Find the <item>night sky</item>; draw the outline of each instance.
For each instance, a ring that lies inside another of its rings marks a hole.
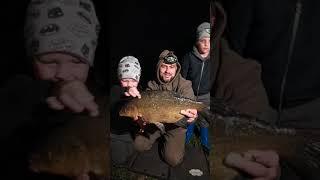
[[[162,50],[167,49],[175,51],[178,57],[182,57],[185,53],[191,49],[194,42],[195,29],[201,22],[209,20],[209,1],[194,1],[188,2],[184,1],[184,3],[166,0],[158,1],[141,0],[137,1],[113,1],[110,6],[108,28],[108,34],[110,38],[109,43],[109,53],[111,69],[110,70],[112,84],[116,82],[116,70],[118,61],[124,56],[128,55],[132,55],[138,58],[142,66],[142,72],[141,83],[144,83],[149,80],[155,73],[155,67],[158,57]]]
[[[208,21],[209,15],[209,1],[180,2],[165,0],[160,1],[140,0],[112,1],[94,0],[97,15],[102,26],[99,38],[98,46],[96,52],[95,68],[100,80],[110,87],[111,84],[116,83],[116,69],[118,61],[124,56],[128,55],[132,55],[136,57],[140,60],[143,70],[142,75],[142,83],[150,79],[155,73],[155,66],[157,62],[157,58],[163,49],[167,49],[175,51],[179,58],[192,48],[194,40],[194,34],[196,26],[204,21]],[[24,49],[23,26],[24,28],[25,12],[29,0],[20,0],[18,4],[16,1],[4,1],[0,13],[2,18],[1,25],[1,40],[0,83],[18,73],[31,73]]]

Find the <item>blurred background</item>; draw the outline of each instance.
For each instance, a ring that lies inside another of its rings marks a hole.
[[[136,57],[140,60],[143,70],[141,80],[142,84],[151,79],[154,74],[157,58],[163,49],[169,49],[175,51],[179,59],[192,48],[194,40],[194,33],[197,25],[204,21],[208,21],[209,15],[209,0],[185,2],[171,1],[167,0],[157,1],[138,0],[112,1],[93,0],[96,8],[96,12],[102,27],[99,38],[99,43],[96,52],[95,66],[94,69],[95,75],[106,88],[117,82],[116,69],[118,61],[124,56],[131,55]],[[26,8],[29,0],[20,0],[19,2],[13,1],[3,1],[0,13],[2,18],[0,28],[1,32],[0,81],[1,85],[6,80],[16,74],[21,73],[32,73],[27,60],[24,48],[24,42],[23,31]]]
[[[171,1],[167,0],[157,1],[150,1],[146,0],[132,1],[126,1],[111,1],[109,6],[108,17],[107,34],[109,38],[108,43],[110,70],[110,75],[112,84],[117,82],[117,64],[123,56],[131,55],[138,58],[142,67],[142,71],[141,84],[144,84],[154,76],[155,72],[155,67],[158,60],[158,57],[162,50],[167,49],[175,51],[179,59],[188,51],[191,50],[194,40],[195,30],[198,25],[204,21],[209,21],[209,1]]]

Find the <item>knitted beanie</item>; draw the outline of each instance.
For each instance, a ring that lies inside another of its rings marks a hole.
[[[100,28],[99,22],[96,15],[93,3],[89,0],[31,0],[27,9],[25,28],[26,49],[29,56],[35,56],[50,53],[66,53],[76,57],[92,66],[93,65],[95,50],[97,45],[97,41]]]
[[[126,78],[130,78],[135,80],[139,82],[141,74],[141,69],[140,64],[137,58],[136,58],[132,56],[124,56],[120,61],[118,65],[118,76],[119,80],[122,79]]]
[[[210,37],[210,23],[206,22],[201,23],[199,26],[198,26],[196,31],[197,39],[197,40],[207,37],[211,38]]]

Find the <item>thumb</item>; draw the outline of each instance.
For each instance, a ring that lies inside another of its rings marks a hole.
[[[65,106],[55,97],[53,96],[51,96],[47,98],[46,101],[46,102],[50,108],[56,110],[60,110],[64,109]]]

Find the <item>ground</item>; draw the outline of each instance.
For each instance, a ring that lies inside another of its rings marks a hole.
[[[112,180],[157,180],[157,178],[155,178],[141,174],[135,173],[130,171],[125,168],[112,167],[111,170],[111,174]],[[191,140],[189,145],[191,146],[195,146],[197,147],[201,146],[199,138],[198,138],[195,136],[193,136]]]

